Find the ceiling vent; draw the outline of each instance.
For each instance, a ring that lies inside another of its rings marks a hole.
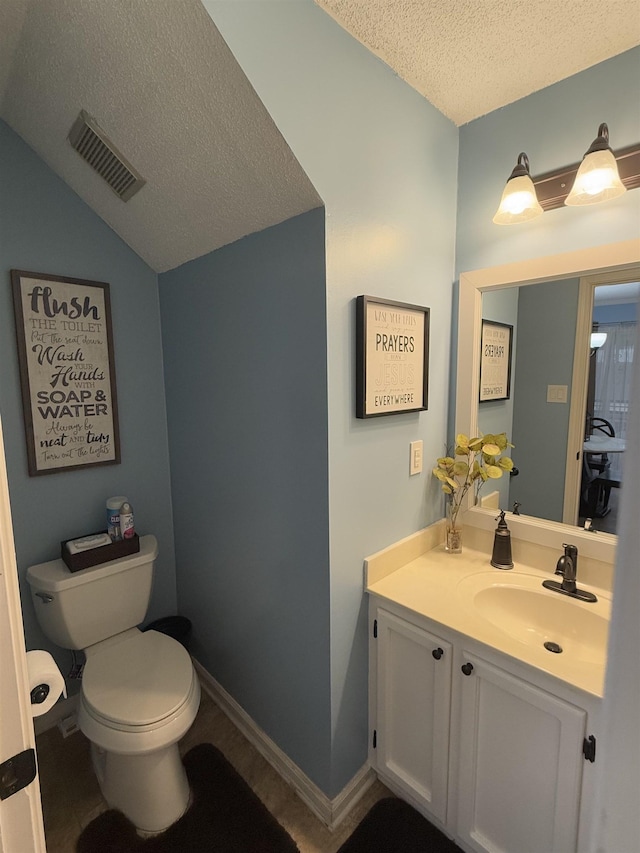
[[[128,162],[122,155],[91,116],[82,109],[69,133],[68,138],[72,146],[107,183],[121,200],[127,201],[142,188],[146,181]]]

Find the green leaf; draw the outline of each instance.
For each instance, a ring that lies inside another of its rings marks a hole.
[[[501,453],[501,449],[497,444],[491,443],[483,444],[482,451],[485,454],[491,456],[497,456]]]
[[[498,479],[502,477],[503,470],[499,467],[494,465],[487,465],[486,468],[486,472],[489,478]]]
[[[499,447],[501,451],[504,451],[508,445],[507,436],[506,438],[506,433],[503,433],[493,436],[493,440],[495,444]]]
[[[499,479],[504,471],[510,471],[514,468],[512,460],[501,455],[507,447],[513,447],[508,440],[505,432],[498,434],[491,434],[470,438],[463,433],[457,434],[454,454],[437,458],[437,467],[432,470],[433,476],[441,482],[443,490],[448,494],[458,496],[451,498],[454,502],[466,493],[472,483],[476,483],[476,491],[488,479]]]

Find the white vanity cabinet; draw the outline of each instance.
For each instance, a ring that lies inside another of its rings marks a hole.
[[[382,609],[378,609],[373,626],[377,651],[377,683],[375,701],[377,718],[374,748],[378,773],[444,824],[446,818],[452,661],[451,645],[441,638]]]
[[[463,653],[460,692],[460,714],[456,836],[471,849],[480,853],[568,853],[576,850],[577,842],[586,719],[585,711],[522,680],[474,655]]]
[[[479,853],[574,853],[583,847],[579,839],[584,764],[583,746],[587,731],[587,710],[524,679],[517,663],[502,656],[484,655],[475,645],[420,616],[371,595],[370,699],[372,726],[371,762],[382,781],[452,837],[463,850]]]

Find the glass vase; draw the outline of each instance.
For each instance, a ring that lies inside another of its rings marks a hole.
[[[445,538],[445,549],[448,553],[457,554],[462,552],[462,514],[457,506],[449,504],[447,511]]]

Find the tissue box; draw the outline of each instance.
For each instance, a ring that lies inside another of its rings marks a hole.
[[[75,554],[71,554],[68,549],[66,540],[61,543],[61,557],[71,572],[79,571],[96,565],[100,563],[107,562],[139,552],[140,544],[138,535],[134,534],[132,538],[115,541],[110,544],[91,549]],[[106,531],[97,531],[101,534]]]

